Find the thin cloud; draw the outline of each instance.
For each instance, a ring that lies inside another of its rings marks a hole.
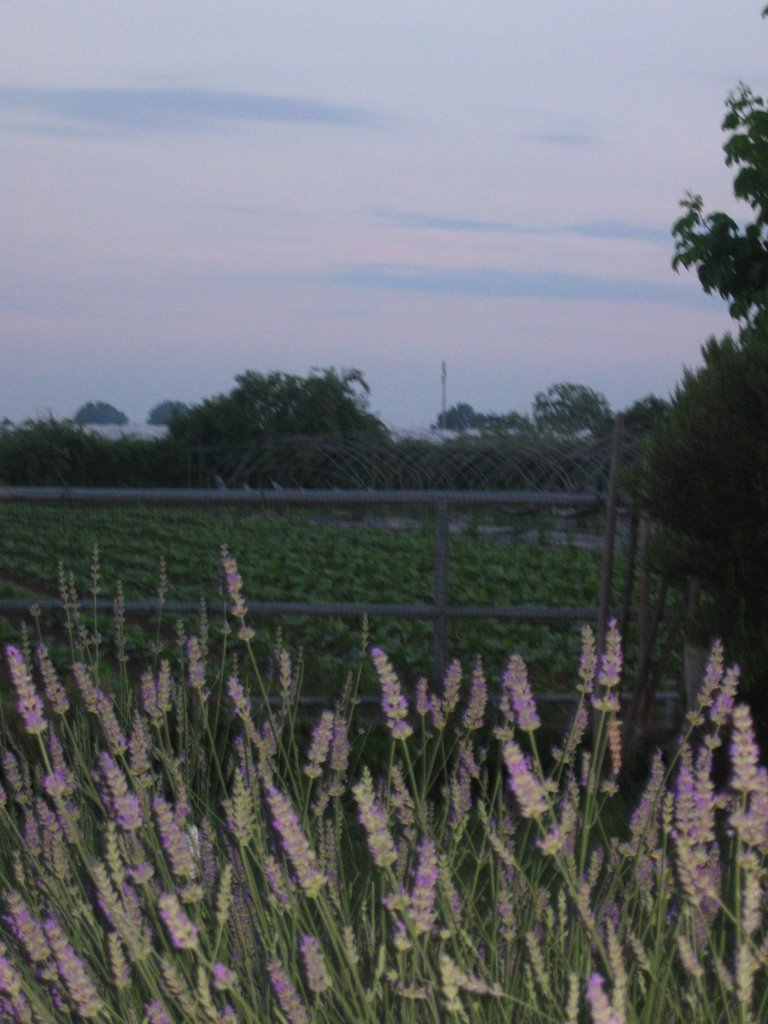
[[[507,221],[452,217],[423,213],[380,208],[369,211],[377,220],[387,226],[401,229],[475,233],[506,233],[518,235],[571,235],[600,240],[637,241],[669,246],[671,237],[670,228],[619,221],[606,220],[543,228],[517,224]]]
[[[390,227],[421,230],[434,230],[458,232],[512,232],[516,230],[515,226],[509,222],[502,221],[446,217],[437,215],[384,209],[374,209],[369,212],[378,220]]]
[[[585,133],[567,132],[554,132],[552,133],[528,133],[522,136],[525,141],[541,144],[575,148],[599,145],[600,141],[597,137]]]
[[[216,122],[270,122],[374,128],[381,127],[386,120],[381,114],[364,108],[326,103],[305,97],[270,96],[266,94],[193,89],[33,89],[6,87],[0,89],[0,108],[14,113],[17,119],[20,112],[54,120],[51,132],[63,132],[62,123],[70,123],[74,131],[81,131],[84,124],[104,130],[181,132],[201,130]],[[45,131],[46,125],[27,125],[28,130]]]
[[[485,298],[540,299],[557,301],[623,302],[682,305],[711,309],[712,300],[696,289],[639,280],[606,278],[597,276],[557,272],[525,272],[478,268],[443,269],[396,264],[355,264],[331,273],[321,279],[337,285],[370,289]]]
[[[663,245],[669,247],[671,243],[671,227],[661,227],[650,225],[635,224],[621,221],[607,220],[573,225],[564,229],[566,233],[594,239],[640,241]]]

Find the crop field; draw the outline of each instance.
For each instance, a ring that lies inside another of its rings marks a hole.
[[[93,549],[98,545],[99,599],[112,600],[120,580],[126,601],[152,600],[157,597],[160,562],[165,562],[167,601],[222,602],[219,622],[211,616],[212,630],[223,620],[224,599],[221,596],[221,545],[237,559],[247,601],[356,602],[430,604],[434,589],[434,525],[431,517],[355,516],[349,513],[274,512],[244,508],[157,507],[157,506],[86,507],[5,503],[0,505],[0,597],[28,597],[31,601],[59,596],[59,565],[68,579],[70,574],[80,598],[91,598]],[[479,520],[457,523],[449,541],[449,596],[452,603],[595,607],[599,598],[600,545],[576,545],[560,534],[555,543],[535,530],[501,530]],[[512,650],[526,658],[534,686],[541,691],[573,686],[573,665],[579,648],[579,622],[549,624],[473,620],[453,620],[449,635],[450,656],[459,658],[467,668],[481,650],[488,673],[497,673]],[[288,646],[302,647],[308,686],[322,689],[325,674],[337,684],[340,666],[360,658],[361,621],[297,616],[265,621],[253,616],[257,646],[267,655],[278,623]],[[411,673],[430,673],[432,622],[406,619],[379,619],[368,622],[370,640],[387,650],[395,664],[408,666]],[[142,636],[155,636],[156,625],[146,621],[129,626],[128,634],[134,654],[142,656]],[[10,615],[0,624],[3,636],[16,636],[18,624]],[[170,644],[174,635],[174,617],[166,612],[163,635]],[[618,557],[614,596],[622,593],[623,559]],[[100,623],[100,631],[109,634],[109,622]]]

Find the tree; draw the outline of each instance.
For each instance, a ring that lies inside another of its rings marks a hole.
[[[150,425],[169,425],[173,417],[184,415],[189,409],[187,403],[180,401],[166,400],[154,406],[148,416],[147,423]]]
[[[645,397],[636,401],[623,412],[625,438],[630,441],[638,442],[651,435],[656,427],[667,419],[670,413],[670,402],[655,395],[650,394]]]
[[[658,539],[657,563],[663,572],[682,583],[690,576],[700,579],[704,600],[694,637],[707,645],[716,635],[723,640],[730,658],[739,662],[749,683],[768,684],[768,589],[765,582],[768,577],[768,324],[764,321],[743,330],[738,340],[727,334],[721,341],[711,338],[703,348],[703,367],[687,371],[674,393],[669,418],[653,433],[641,475],[641,491],[646,509],[663,528]]]
[[[129,422],[127,416],[110,404],[98,401],[100,402],[88,402],[79,408],[74,417],[74,422],[81,425],[123,425]]]
[[[731,314],[735,319],[751,322],[768,310],[768,113],[764,99],[743,85],[727,99],[727,113],[721,127],[730,134],[724,145],[726,165],[738,168],[734,181],[734,193],[737,199],[749,204],[754,213],[754,219],[742,227],[725,212],[704,213],[702,196],[689,192],[681,203],[685,213],[672,228],[676,240],[673,268],[695,268],[702,286],[707,293],[717,293],[728,301]]]
[[[482,430],[489,433],[508,434],[531,431],[531,422],[527,415],[512,410],[505,414],[487,413],[480,416]]]
[[[646,508],[661,526],[659,564],[666,574],[699,578],[703,589],[702,611],[694,628],[705,643],[717,634],[724,641],[729,657],[739,662],[749,683],[768,686],[768,589],[768,395],[768,112],[765,101],[743,85],[727,98],[723,128],[729,135],[724,145],[726,165],[737,168],[733,186],[736,199],[749,204],[754,218],[742,227],[724,212],[704,214],[701,196],[689,194],[682,202],[686,214],[673,226],[676,248],[673,267],[695,268],[703,289],[728,299],[731,315],[742,324],[738,337],[710,338],[703,348],[703,367],[686,372],[673,397],[669,418],[653,432],[640,482]]]
[[[472,406],[466,403],[459,403],[452,406],[443,413],[439,414],[436,422],[431,429],[443,429],[461,433],[470,429],[490,433],[515,433],[519,431],[530,429],[531,424],[528,417],[513,410],[505,414],[476,412]]]
[[[610,430],[613,418],[610,406],[603,395],[584,385],[571,383],[561,383],[550,386],[545,392],[538,392],[534,397],[532,413],[533,426],[542,433],[551,433],[566,437],[581,435],[602,436]]]
[[[437,420],[432,429],[438,429],[461,432],[477,427],[480,416],[470,404],[461,402],[453,405],[444,412],[439,413]]]
[[[339,372],[332,368],[312,371],[306,378],[277,372],[266,374],[249,371],[236,377],[236,387],[227,395],[220,395],[193,406],[182,416],[174,416],[169,425],[170,437],[189,446],[226,446],[241,448],[257,441],[266,441],[281,437],[314,436],[336,437],[364,435],[383,440],[388,436],[383,423],[367,409],[369,388],[362,373],[355,369]]]

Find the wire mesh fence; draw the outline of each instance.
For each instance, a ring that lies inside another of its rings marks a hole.
[[[513,435],[445,436],[438,433],[411,437],[405,436],[385,442],[353,437],[289,437],[266,439],[256,446],[195,448],[186,452],[188,485],[198,487],[210,486],[215,478],[232,488],[307,488],[475,490],[563,491],[568,492],[605,491],[610,473],[611,436],[563,438],[552,435],[521,432]],[[636,446],[631,442],[624,445],[624,461],[632,460]]]

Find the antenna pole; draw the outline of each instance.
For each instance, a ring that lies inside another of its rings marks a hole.
[[[442,391],[441,410],[440,425],[442,429],[445,429],[446,419],[446,392],[447,370],[445,360],[442,361],[441,382]]]

